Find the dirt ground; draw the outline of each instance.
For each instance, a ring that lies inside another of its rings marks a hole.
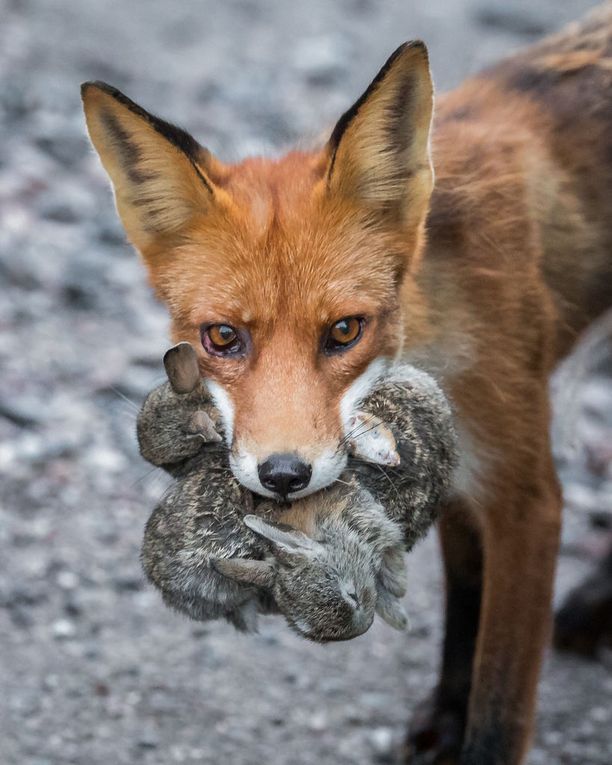
[[[323,647],[297,639],[280,620],[267,619],[257,637],[243,637],[224,624],[194,624],[168,611],[142,577],[138,554],[144,521],[164,487],[164,479],[141,462],[135,447],[134,412],[145,392],[162,378],[160,359],[167,342],[165,314],[150,295],[140,263],[124,243],[105,178],[84,136],[78,84],[87,79],[109,80],[148,108],[182,124],[224,158],[275,150],[303,136],[316,135],[356,98],[392,49],[406,38],[426,39],[438,88],[450,88],[469,72],[585,11],[591,1],[361,0],[294,2],[242,0],[127,3],[123,0],[0,0],[0,764],[5,765],[169,765],[175,763],[254,765],[357,765],[391,763],[410,711],[434,683],[441,628],[440,564],[433,535],[411,555],[408,607],[413,627],[408,637],[379,624],[354,642]],[[556,429],[567,508],[557,599],[590,568],[590,558],[602,552],[605,533],[591,530],[590,514],[612,509],[612,469],[599,456],[612,441],[612,353],[599,346],[571,368],[560,407],[564,415]],[[612,762],[612,657],[593,662],[550,653],[544,671],[538,732],[530,765],[604,765]]]

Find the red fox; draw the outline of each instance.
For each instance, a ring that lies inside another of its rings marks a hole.
[[[612,303],[612,8],[608,4],[579,24],[481,73],[437,102],[432,130],[433,92],[425,44],[411,41],[396,50],[358,101],[340,118],[326,144],[317,150],[290,153],[276,160],[251,158],[234,165],[223,164],[184,131],[151,115],[106,83],[85,83],[82,93],[90,137],[114,186],[117,207],[129,239],[144,259],[153,286],[170,311],[173,341],[188,341],[198,348],[200,368],[225,419],[234,474],[245,486],[267,497],[299,498],[333,483],[346,465],[339,445],[353,408],[392,361],[400,356],[433,373],[455,403],[462,452],[452,497],[441,513],[440,531],[446,571],[446,626],[440,682],[427,711],[409,735],[406,760],[468,765],[517,765],[524,761],[532,732],[539,667],[549,632],[551,596],[560,525],[561,496],[549,445],[548,374],[571,348],[583,329]]]

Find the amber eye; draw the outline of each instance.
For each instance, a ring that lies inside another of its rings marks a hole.
[[[223,324],[214,324],[203,327],[201,331],[202,344],[205,349],[213,355],[225,355],[236,354],[243,350],[243,344],[239,335],[238,331],[229,325]]]
[[[354,345],[360,338],[362,334],[365,321],[362,317],[346,317],[336,322],[329,328],[324,345],[324,349],[326,353],[333,353],[343,351]]]

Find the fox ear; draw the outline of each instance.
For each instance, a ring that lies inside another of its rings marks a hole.
[[[430,152],[430,135],[433,105],[433,90],[426,47],[421,41],[402,44],[391,56],[362,96],[338,121],[328,143],[329,160],[328,181],[330,189],[365,205],[397,216],[404,225],[418,225],[424,218],[433,185],[433,174]]]
[[[188,133],[148,113],[116,89],[102,82],[90,82],[82,84],[81,91],[89,136],[113,185],[117,207],[128,237],[134,246],[141,251],[164,235],[171,235],[183,229],[195,215],[204,211],[211,205],[215,196],[215,188],[206,171],[214,162],[209,152],[198,144]]]

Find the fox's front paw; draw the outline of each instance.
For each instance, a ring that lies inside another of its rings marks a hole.
[[[349,435],[348,440],[349,452],[355,457],[371,463],[392,467],[398,466],[400,462],[400,457],[397,451],[395,438],[389,427],[379,418],[365,412],[356,412],[350,417],[347,427]]]
[[[432,697],[419,704],[414,712],[404,749],[402,760],[406,765],[457,765],[459,762],[465,726],[465,712],[460,705],[446,705],[438,700],[436,693]]]

